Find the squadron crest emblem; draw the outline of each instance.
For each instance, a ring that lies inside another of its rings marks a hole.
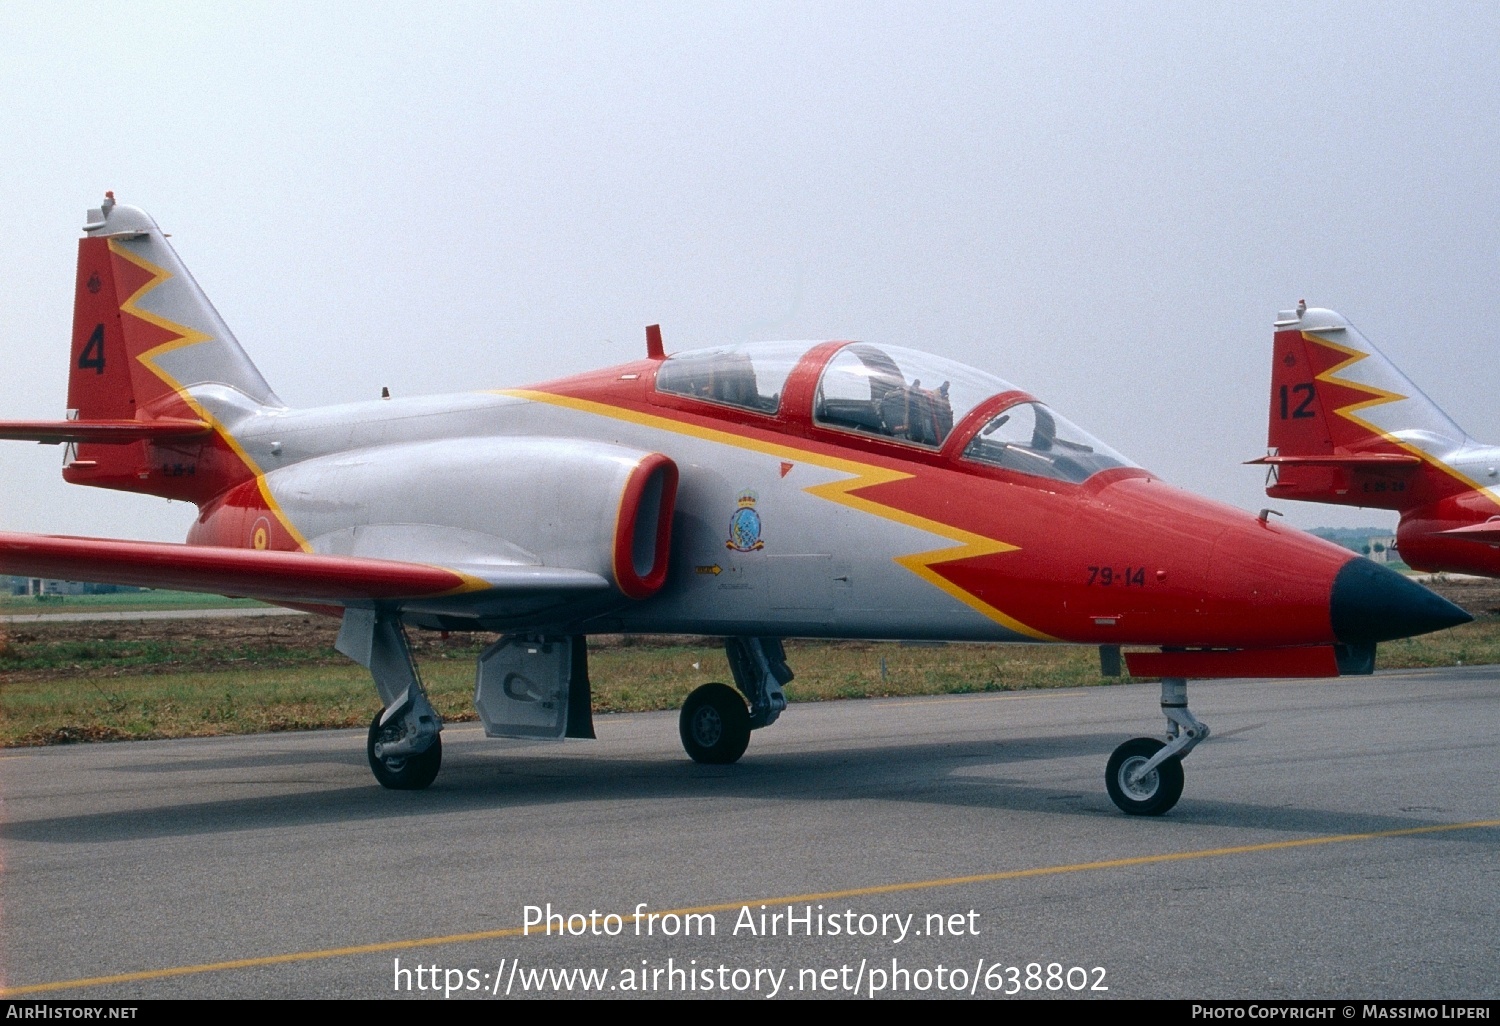
[[[756,492],[747,489],[738,496],[738,509],[731,515],[729,537],[725,547],[735,551],[746,552],[762,549],[765,545],[761,537],[762,522],[760,515],[754,507],[758,497]]]

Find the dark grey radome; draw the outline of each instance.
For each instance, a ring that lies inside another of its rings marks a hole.
[[[1458,606],[1402,575],[1363,558],[1349,560],[1336,576],[1330,599],[1332,627],[1339,640],[1347,644],[1369,643],[1419,635],[1469,622],[1474,618]]]

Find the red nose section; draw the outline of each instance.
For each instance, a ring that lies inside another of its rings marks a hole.
[[[1322,540],[1147,478],[1127,478],[1110,483],[1079,503],[1101,550],[1100,563],[1139,567],[1122,590],[1116,580],[1101,588],[1098,576],[1081,590],[1077,601],[1098,612],[1118,609],[1118,619],[1095,615],[1085,627],[1095,627],[1084,640],[1092,642],[1197,647],[1258,648],[1329,644],[1335,641],[1329,606],[1334,579],[1353,554]]]
[[[983,570],[967,578],[987,592],[996,608],[1025,610],[1024,623],[1059,639],[1074,642],[1195,648],[1272,649],[1300,646],[1357,645],[1441,629],[1470,619],[1461,609],[1403,577],[1331,543],[1139,476],[1095,483],[1068,511],[1039,526],[1031,539],[1012,534],[1020,549],[988,558]],[[1059,523],[1067,520],[1068,544],[1058,544]]]

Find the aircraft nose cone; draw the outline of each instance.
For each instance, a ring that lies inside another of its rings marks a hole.
[[[1469,622],[1474,619],[1461,608],[1400,574],[1362,558],[1355,558],[1346,563],[1337,574],[1331,591],[1330,608],[1333,630],[1338,640],[1350,644],[1368,643],[1414,636]]]

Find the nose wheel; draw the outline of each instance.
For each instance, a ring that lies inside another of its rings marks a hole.
[[[1176,805],[1182,794],[1184,777],[1181,761],[1197,744],[1209,736],[1209,727],[1195,718],[1187,707],[1187,681],[1182,678],[1163,678],[1161,684],[1161,708],[1168,722],[1165,741],[1152,738],[1135,738],[1120,745],[1111,756],[1106,768],[1106,786],[1111,799],[1119,809],[1129,815],[1150,816],[1162,815]]]
[[[1146,768],[1154,756],[1166,746],[1161,740],[1142,737],[1125,742],[1113,752],[1106,770],[1106,786],[1111,799],[1121,810],[1130,815],[1157,816],[1171,809],[1180,798],[1184,784],[1184,775],[1180,759],[1176,757],[1167,758],[1152,768]]]

